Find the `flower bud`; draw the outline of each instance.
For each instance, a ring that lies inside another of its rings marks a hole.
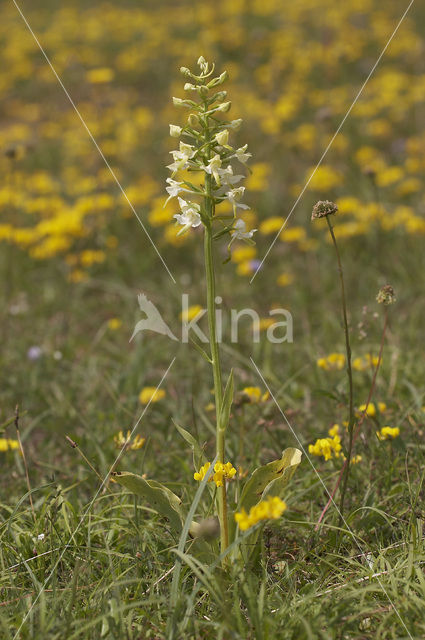
[[[182,132],[182,127],[175,125],[171,124],[169,125],[170,129],[170,136],[172,137],[179,138]]]
[[[227,91],[220,91],[222,92],[217,92],[212,98],[213,100],[218,102],[222,101],[226,98],[227,94]]]
[[[172,99],[174,106],[183,106],[185,105],[185,101],[179,98],[175,97],[172,98]]]
[[[216,109],[217,111],[225,113],[229,111],[231,107],[231,102],[229,101],[227,102],[221,103]]]
[[[207,73],[208,69],[208,64],[203,56],[200,56],[198,59],[197,63],[198,65],[201,69],[203,73]]]
[[[195,127],[199,125],[199,119],[197,115],[192,113],[191,113],[188,118],[188,123],[191,127]]]
[[[224,146],[228,146],[229,132],[226,128],[215,135],[215,139],[219,145]]]
[[[337,205],[330,201],[326,200],[324,201],[319,201],[314,205],[311,219],[313,220],[325,217],[329,215],[335,214],[338,210]]]
[[[191,78],[192,74],[188,68],[182,66],[181,68],[180,66],[180,72],[184,75]]]
[[[184,88],[185,91],[196,90],[196,86],[191,83],[185,83]]]
[[[216,86],[218,86],[224,83],[228,77],[228,75],[227,71],[224,71],[220,76],[213,79],[207,84],[208,88],[212,88]]]

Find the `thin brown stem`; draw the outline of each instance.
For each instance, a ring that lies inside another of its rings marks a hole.
[[[360,433],[360,430],[367,414],[367,411],[373,395],[376,383],[377,375],[381,364],[385,338],[388,324],[388,309],[385,308],[384,324],[382,333],[378,361],[373,376],[365,407],[361,415],[354,432],[353,443],[354,446]],[[337,481],[326,505],[322,511],[317,523],[314,530],[317,531],[327,511],[334,500],[334,497],[337,491],[347,464],[347,460],[346,458],[339,474]]]
[[[347,457],[343,468],[342,485],[339,508],[339,526],[341,526],[343,521],[344,505],[348,482],[349,472],[353,446],[354,424],[353,380],[351,362],[351,349],[349,333],[347,309],[345,288],[342,264],[338,247],[332,225],[327,215],[326,218],[336,253],[341,287],[341,299],[343,315],[345,338],[347,361],[347,372],[349,387],[349,414],[348,427],[349,441],[347,451]]]

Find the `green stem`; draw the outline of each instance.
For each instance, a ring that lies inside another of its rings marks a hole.
[[[207,310],[209,330],[209,337],[213,372],[216,414],[216,436],[217,462],[224,463],[225,445],[225,431],[226,425],[222,425],[220,416],[223,398],[223,389],[221,371],[220,355],[217,337],[215,310],[215,276],[214,269],[212,228],[211,223],[214,213],[214,205],[211,195],[211,176],[206,176],[206,188],[207,196],[205,200],[206,214],[208,219],[205,225],[204,245],[205,267],[207,287]],[[225,478],[222,485],[218,490],[218,511],[220,527],[221,554],[228,546],[228,528],[227,505]]]
[[[344,279],[341,259],[333,229],[328,215],[326,218],[334,246],[337,258],[338,268],[341,286],[341,293],[343,316],[345,337],[347,360],[347,373],[349,385],[349,415],[348,428],[349,440],[341,491],[339,510],[339,526],[343,525],[344,515],[344,505],[347,488],[353,446],[354,426],[353,380],[351,362],[351,350],[349,334],[346,299]]]

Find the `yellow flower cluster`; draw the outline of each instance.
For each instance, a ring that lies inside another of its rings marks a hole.
[[[377,414],[377,408],[380,413],[384,413],[387,409],[386,403],[382,402],[377,402],[377,406],[372,402],[370,402],[367,407],[366,416],[374,418]],[[357,417],[359,417],[363,414],[366,409],[366,404],[362,404],[357,408],[356,413]]]
[[[385,426],[380,429],[381,430],[376,432],[376,434],[379,440],[383,441],[384,440],[393,439],[399,436],[400,432],[400,431],[399,427],[395,427]]]
[[[340,453],[342,448],[340,436],[338,434],[339,428],[337,424],[328,432],[333,434],[332,436],[325,438],[317,439],[315,443],[309,445],[308,449],[310,454],[317,456],[323,456],[326,462],[334,457],[338,458],[341,454]]]
[[[278,497],[272,497],[270,496],[251,508],[248,514],[244,508],[241,511],[234,514],[235,520],[241,531],[245,531],[252,527],[258,523],[270,519],[278,519],[283,513],[287,507],[286,503]]]
[[[173,94],[173,74],[152,73],[155,60],[162,60],[165,69],[183,66],[200,55],[199,42],[207,43],[204,55],[222,51],[218,66],[229,66],[232,88],[244,121],[253,133],[252,147],[262,148],[265,161],[254,163],[246,184],[253,210],[245,213],[248,227],[257,226],[263,238],[279,232],[287,214],[287,197],[296,199],[308,179],[310,189],[322,197],[337,190],[340,219],[337,232],[339,239],[368,235],[375,227],[386,233],[394,230],[414,236],[425,234],[425,219],[420,212],[425,135],[414,127],[415,115],[424,105],[425,75],[421,70],[424,37],[418,20],[406,20],[382,62],[382,69],[370,78],[360,101],[350,115],[357,136],[342,133],[332,142],[332,158],[315,168],[317,158],[328,143],[328,124],[343,117],[352,97],[353,82],[362,82],[362,64],[372,48],[383,49],[400,10],[395,0],[385,3],[376,11],[376,0],[349,0],[344,3],[328,3],[332,10],[326,11],[318,0],[286,4],[284,22],[278,0],[216,0],[215,4],[199,3],[194,13],[191,0],[177,2],[137,4],[101,3],[64,7],[54,4],[40,42],[47,47],[60,77],[69,73],[69,51],[77,52],[77,63],[71,75],[70,95],[82,88],[81,110],[84,120],[114,170],[132,205],[147,218],[156,242],[173,247],[192,241],[190,235],[178,236],[172,220],[177,210],[171,202],[164,206],[158,154],[153,154],[170,120],[170,108],[165,97]],[[24,37],[15,10],[4,10],[0,26],[0,35],[8,62],[3,71],[1,85],[7,126],[0,131],[0,168],[4,178],[0,191],[0,241],[15,245],[37,260],[87,253],[76,265],[68,265],[71,282],[85,282],[89,270],[111,255],[118,241],[111,243],[108,226],[114,223],[114,231],[127,242],[133,213],[107,168],[98,163],[98,153],[69,103],[52,101],[52,83],[58,83],[46,64],[41,64],[31,41]],[[287,253],[315,251],[319,243],[303,227],[286,226],[279,235],[280,248]],[[256,268],[257,251],[254,247],[243,259],[235,242],[232,259],[238,274],[249,277]],[[290,170],[282,181],[276,170],[283,145]],[[272,192],[274,201],[282,204],[259,217],[255,211],[265,211],[264,195]],[[137,166],[141,156],[147,158],[138,177],[117,167]],[[394,141],[402,121],[412,125],[403,129],[402,142],[394,153]],[[252,24],[260,24],[264,34],[252,44]],[[251,67],[243,63],[254,45],[256,63]],[[142,102],[134,87],[141,82],[148,88]],[[350,195],[350,175],[354,185],[361,183],[357,198]],[[287,274],[281,274],[280,287],[288,284]],[[184,178],[196,185],[195,172]],[[57,160],[52,166],[44,161],[53,155]],[[187,39],[192,30],[198,34],[196,41]],[[322,31],[332,33],[331,40],[322,37]],[[275,86],[285,86],[285,92],[275,92]],[[358,13],[369,23],[366,31]],[[372,179],[375,190],[364,187]]]
[[[364,355],[366,356],[354,358],[352,364],[352,368],[358,371],[363,371],[377,366],[379,360],[378,356],[373,356],[369,354]]]
[[[224,463],[217,462],[214,466],[214,474],[211,475],[208,482],[214,481],[217,487],[223,486],[223,480],[230,480],[236,475],[237,471],[230,462]],[[198,470],[200,471],[194,473],[194,479],[198,481],[202,481],[209,469],[212,463],[207,462]]]
[[[319,358],[317,361],[317,365],[318,367],[328,371],[336,370],[340,370],[344,368],[346,360],[345,354],[334,352],[325,357]]]
[[[124,447],[131,450],[138,450],[142,448],[144,444],[146,439],[137,434],[132,441],[131,438],[131,434],[130,430],[127,431],[127,435],[125,437],[122,430],[120,430],[118,434],[114,436],[114,441],[116,446],[121,449]]]
[[[9,450],[15,450],[19,449],[19,442],[16,440],[12,439],[0,438],[0,452],[5,452]]]

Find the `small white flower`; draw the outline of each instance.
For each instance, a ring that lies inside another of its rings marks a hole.
[[[236,240],[242,240],[251,239],[254,234],[258,229],[254,229],[250,231],[246,231],[246,224],[244,220],[239,218],[235,223],[232,235],[232,238]]]
[[[175,125],[171,124],[169,125],[170,129],[170,136],[172,137],[179,138],[182,132],[182,127]]]
[[[166,187],[166,190],[169,195],[164,205],[164,208],[168,202],[171,198],[176,197],[181,192],[188,192],[192,193],[190,190],[180,186],[185,183],[176,181],[171,178],[167,178],[166,181],[169,186]]]
[[[239,187],[230,190],[226,193],[226,197],[233,206],[233,209],[236,210],[236,208],[249,209],[250,207],[246,205],[239,202],[239,199],[243,197],[245,189],[245,187]]]
[[[173,155],[174,162],[166,167],[173,171],[172,176],[174,176],[177,171],[185,169],[189,166],[189,160],[195,155],[196,151],[193,146],[182,142],[180,142],[180,146],[179,150],[174,150],[170,152]]]
[[[236,157],[242,164],[246,164],[247,160],[251,157],[252,157],[252,153],[246,152],[247,148],[247,144],[242,147],[236,150],[235,155],[232,157]]]
[[[177,221],[177,222],[184,227],[179,231],[178,235],[185,233],[189,228],[193,227],[197,227],[201,224],[200,209],[200,205],[197,203],[187,202],[179,197],[178,199],[182,214],[175,214],[174,217]]]
[[[246,176],[240,175],[234,175],[231,165],[227,165],[229,166],[225,169],[218,169],[219,177],[220,175],[220,180],[223,185],[233,185],[237,183]]]
[[[191,83],[185,83],[184,88],[184,90],[188,91],[191,90],[196,90],[196,86]]]
[[[214,176],[216,182],[219,187],[221,183],[220,180],[220,175],[219,171],[221,167],[222,162],[219,154],[215,154],[210,160],[207,166],[202,167],[205,171],[207,173]]]
[[[38,535],[37,538],[38,541],[44,541],[45,537],[45,535],[46,534],[42,533]]]
[[[238,130],[240,127],[243,121],[240,117],[239,119],[232,120],[227,126],[234,130]]]

